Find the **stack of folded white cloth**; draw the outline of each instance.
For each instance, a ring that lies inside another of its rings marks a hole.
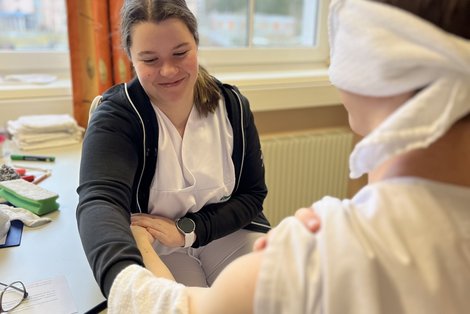
[[[81,142],[85,130],[77,124],[76,120],[69,115],[63,113],[59,115],[36,115],[22,116],[15,120],[11,120],[7,122],[7,129],[16,145],[21,149],[30,150],[61,146],[73,144]]]

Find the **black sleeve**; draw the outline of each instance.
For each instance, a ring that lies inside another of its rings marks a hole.
[[[199,211],[195,213],[188,213],[186,216],[193,219],[196,225],[196,240],[192,247],[197,247],[205,245],[214,240],[223,237],[240,229],[246,226],[263,211],[263,202],[267,194],[267,189],[265,183],[265,173],[259,137],[254,121],[253,115],[249,107],[248,100],[241,95],[243,102],[243,117],[245,126],[243,130],[246,141],[244,159],[242,167],[240,180],[238,183],[238,188],[226,202],[210,204],[205,206]]]
[[[78,191],[79,199],[76,214],[79,232],[85,253],[94,275],[103,293],[107,297],[114,279],[121,270],[132,264],[143,264],[142,258],[130,230],[130,208],[132,201],[132,186],[138,163],[138,158],[136,144],[136,127],[129,117],[133,114],[122,110],[115,110],[120,106],[105,100],[94,113],[86,132],[83,143]]]

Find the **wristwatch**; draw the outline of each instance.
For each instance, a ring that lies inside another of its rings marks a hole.
[[[195,235],[195,223],[192,219],[185,217],[183,217],[176,220],[175,224],[180,233],[184,235],[185,242],[184,245],[185,248],[192,246],[192,245],[195,241],[196,236]]]

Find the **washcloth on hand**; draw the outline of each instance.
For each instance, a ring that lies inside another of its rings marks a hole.
[[[56,115],[32,115],[19,117],[17,120],[11,120],[7,122],[7,130],[12,135],[12,139],[19,148],[31,150],[44,148],[55,147],[79,143],[83,137],[84,129],[78,126],[77,122],[70,115],[64,114]]]
[[[188,294],[184,285],[165,278],[158,278],[148,270],[143,267],[136,265],[130,265],[120,272],[113,283],[108,300],[108,313],[127,313],[131,312],[140,313],[174,313],[185,314],[189,313],[189,303]]]
[[[37,227],[43,225],[52,221],[52,219],[45,217],[40,217],[29,211],[25,209],[17,207],[7,206],[9,205],[0,204],[0,216],[7,216],[9,221],[16,220],[20,220],[25,225],[29,227]],[[1,217],[0,218],[0,225],[1,223]]]
[[[439,138],[458,120],[470,112],[470,41],[446,32],[430,23],[403,10],[385,4],[363,0],[332,0],[330,5],[329,22],[329,31],[331,64],[329,71],[330,81],[338,88],[358,94],[369,96],[389,96],[411,91],[420,91],[391,115],[377,128],[356,145],[350,157],[351,178],[356,178],[372,170],[389,158],[414,149],[427,147]]]

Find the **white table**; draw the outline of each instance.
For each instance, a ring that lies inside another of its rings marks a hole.
[[[76,191],[78,184],[79,165],[81,145],[75,145],[27,152],[23,151],[18,153],[32,155],[47,155],[56,157],[55,162],[13,162],[17,164],[28,165],[32,167],[52,168],[52,175],[38,185],[59,194],[58,202],[60,205],[59,210],[44,216],[49,217],[54,221],[36,228],[24,227],[20,246],[0,249],[0,282],[10,282],[20,280],[25,283],[62,276],[66,278],[79,313],[84,313],[103,301],[104,299],[94,278],[84,253],[78,232],[75,215],[78,198]]]

